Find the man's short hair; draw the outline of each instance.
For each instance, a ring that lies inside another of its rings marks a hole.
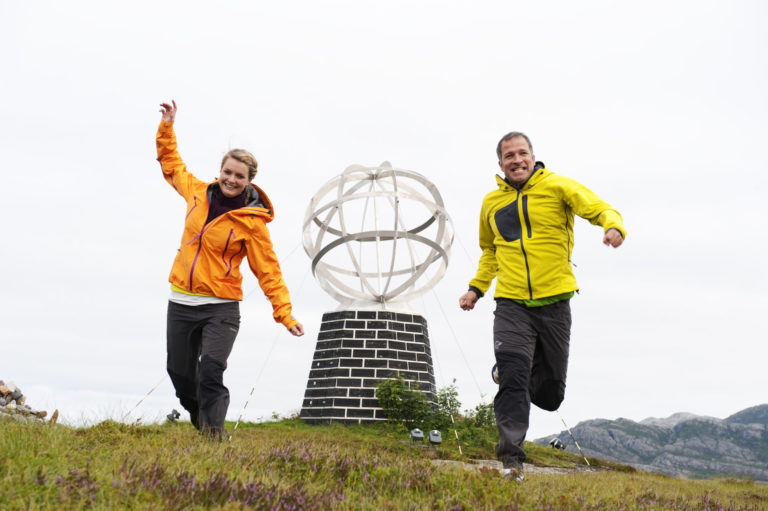
[[[533,155],[533,150],[531,142],[528,136],[521,132],[513,131],[503,136],[499,141],[497,145],[496,154],[497,152],[498,161],[502,161],[501,149],[502,143],[516,137],[523,137],[526,141],[528,145],[532,155]]]

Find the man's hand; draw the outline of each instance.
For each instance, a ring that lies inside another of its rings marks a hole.
[[[472,310],[479,298],[475,291],[470,290],[460,297],[459,302],[459,306],[464,310]]]
[[[303,327],[301,323],[297,323],[297,324],[290,328],[289,330],[292,335],[299,337],[304,335],[304,331]]]
[[[623,238],[619,230],[614,228],[612,228],[607,230],[603,239],[603,243],[608,246],[613,246],[611,247],[618,248],[623,242]]]
[[[162,120],[168,122],[174,122],[177,110],[177,106],[174,99],[171,104],[165,103],[160,104],[161,108],[160,112],[162,113]]]

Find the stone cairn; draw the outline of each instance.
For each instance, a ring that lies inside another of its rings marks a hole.
[[[47,411],[37,411],[25,404],[26,397],[18,387],[12,381],[6,382],[0,379],[0,418],[4,417],[8,417],[25,422],[33,421],[36,422],[44,422],[47,415]],[[56,422],[59,414],[58,410],[55,410],[49,421],[52,424]]]

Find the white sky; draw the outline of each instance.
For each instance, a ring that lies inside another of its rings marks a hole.
[[[574,320],[567,396],[560,410],[570,425],[591,418],[666,416],[679,411],[722,417],[766,401],[768,346],[762,320],[766,307],[765,208],[768,100],[768,7],[760,1],[539,2],[353,1],[224,2],[220,5],[179,2],[0,2],[0,165],[4,183],[0,302],[0,378],[17,382],[37,409],[59,408],[69,422],[121,417],[164,376],[167,277],[182,230],[184,202],[161,178],[154,147],[159,102],[175,98],[180,107],[176,125],[182,156],[198,178],[214,179],[222,153],[231,147],[247,147],[260,159],[259,183],[275,203],[276,219],[269,227],[306,336],[297,341],[272,321],[269,307],[252,275],[246,280],[242,327],[225,376],[232,395],[229,419],[237,419],[254,384],[247,420],[300,409],[322,313],[337,307],[309,274],[309,260],[299,247],[304,210],[317,188],[351,164],[376,165],[383,161],[424,174],[439,187],[456,228],[453,257],[444,281],[412,307],[429,319],[438,387],[456,378],[465,409],[493,396],[490,298],[469,314],[458,309],[457,300],[476,270],[477,218],[482,197],[495,186],[495,143],[508,130],[522,130],[532,138],[535,153],[549,168],[588,185],[623,214],[629,236],[618,251],[601,246],[601,229],[578,221],[574,259],[582,294],[572,301]],[[167,378],[132,416],[153,420],[179,407]],[[529,439],[561,430],[558,415],[534,410]]]

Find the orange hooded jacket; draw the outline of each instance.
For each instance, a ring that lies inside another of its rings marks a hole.
[[[246,206],[226,213],[205,224],[208,215],[211,183],[202,182],[188,171],[177,150],[177,143],[172,122],[161,121],[156,138],[158,158],[165,179],[187,201],[187,210],[183,235],[169,278],[170,283],[190,293],[208,295],[227,299],[242,300],[242,277],[239,268],[243,258],[247,257],[250,268],[257,278],[262,289],[272,304],[274,319],[289,329],[298,323],[291,315],[292,309],[288,290],[283,280],[278,260],[273,249],[266,223],[273,220],[274,214],[272,204],[264,192],[254,185],[250,185],[257,193],[257,199]]]

